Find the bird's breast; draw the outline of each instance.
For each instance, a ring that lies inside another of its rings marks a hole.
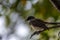
[[[44,29],[42,28],[31,25],[31,28],[35,31],[42,31]]]

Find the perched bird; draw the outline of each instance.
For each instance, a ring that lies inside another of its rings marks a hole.
[[[48,28],[45,24],[45,22],[39,19],[34,18],[36,17],[30,16],[27,18],[28,23],[32,26],[32,28],[36,31],[40,31],[41,29],[41,31],[45,29],[49,29]]]
[[[54,22],[46,22],[40,19],[38,19],[32,16],[29,16],[26,20],[27,22],[28,20],[28,22],[35,31],[31,36],[30,38],[31,40],[32,36],[36,35],[34,34],[39,34],[41,32],[45,30],[49,30],[49,27],[46,26],[46,24],[54,24],[52,25],[60,24],[60,23]]]
[[[36,34],[40,34],[39,33],[45,30],[49,30],[49,27],[46,26],[46,24],[54,24],[52,25],[60,24],[60,23],[54,22],[46,22],[40,19],[38,19],[32,16],[29,16],[26,20],[27,22],[28,20],[28,22],[34,30],[35,32],[31,35],[30,40],[32,37],[33,36]]]

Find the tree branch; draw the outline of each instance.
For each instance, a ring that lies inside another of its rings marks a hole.
[[[31,35],[30,40],[32,37],[33,36],[37,34],[41,34],[40,33],[50,29],[57,28],[59,28],[60,26],[60,25],[56,25],[58,26],[49,27],[48,29],[45,29],[41,31],[36,31]]]

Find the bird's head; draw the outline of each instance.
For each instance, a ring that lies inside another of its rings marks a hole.
[[[35,19],[35,17],[31,16],[30,16],[25,20],[30,21],[34,19]]]

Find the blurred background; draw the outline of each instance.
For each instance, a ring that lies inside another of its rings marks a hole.
[[[33,16],[39,19],[41,19],[48,22],[60,22],[60,13],[52,4],[49,0],[0,0],[0,40],[60,40],[59,37],[60,39],[60,35],[57,34],[60,32],[60,28],[50,29],[49,31],[45,31],[39,34],[40,35],[35,35],[30,39],[31,34],[34,32],[33,30],[27,22],[25,21],[28,16]],[[46,25],[49,26],[54,26],[52,25]]]

